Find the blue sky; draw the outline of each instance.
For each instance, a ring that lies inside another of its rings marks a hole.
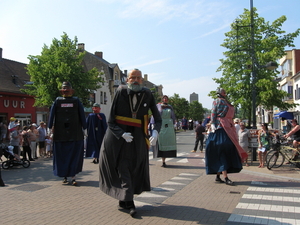
[[[206,108],[211,108],[212,99],[207,96],[209,92],[216,89],[218,85],[213,82],[212,78],[222,76],[216,71],[220,64],[219,59],[223,58],[224,48],[220,46],[225,38],[224,34],[230,30],[230,24],[246,9],[250,9],[250,0],[133,0],[0,0],[0,12],[0,46],[3,50],[3,58],[28,63],[27,55],[39,55],[44,44],[50,46],[53,38],[60,39],[64,31],[72,40],[76,35],[79,43],[85,43],[85,49],[90,52],[102,51],[104,59],[112,63],[117,63],[122,70],[130,70],[138,67],[144,74],[148,74],[148,80],[158,85],[163,85],[164,94],[171,96],[175,93],[189,101],[189,95],[194,92],[199,95],[199,102]],[[299,0],[274,1],[268,0],[253,0],[253,6],[257,8],[260,16],[271,22],[283,15],[287,15],[287,20],[282,28],[287,32],[293,32],[300,27],[299,10]],[[300,37],[295,40],[296,48],[300,48]]]

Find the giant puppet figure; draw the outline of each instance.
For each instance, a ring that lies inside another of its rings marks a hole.
[[[233,121],[234,112],[235,112],[233,105],[227,100],[227,96],[226,91],[222,88],[217,90],[218,99],[214,100],[212,109],[211,118],[211,132],[210,132],[206,142],[206,150],[205,154],[206,158],[206,174],[215,174],[217,175],[215,179],[216,182],[225,183],[228,185],[233,185],[233,183],[228,177],[227,173],[239,173],[242,169],[242,163],[248,156],[244,149],[239,145],[238,138],[235,127]],[[225,179],[225,181],[220,178],[221,172]]]
[[[84,152],[84,137],[83,130],[86,129],[86,122],[84,113],[84,109],[80,100],[76,97],[72,97],[74,92],[70,83],[71,82],[63,82],[61,91],[62,97],[57,97],[51,108],[48,127],[53,129],[53,171],[55,176],[63,177],[63,184],[69,184],[67,177],[72,177],[72,185],[77,185],[75,179],[75,175],[82,171]]]
[[[86,150],[86,157],[93,157],[93,161],[91,161],[95,164],[99,163],[99,155],[101,146],[103,139],[105,133],[107,128],[107,124],[105,115],[102,113],[100,113],[101,107],[100,109],[100,104],[96,103],[94,103],[92,108],[93,112],[89,114],[86,120],[87,124],[87,129]]]
[[[139,194],[145,191],[150,191],[149,162],[149,140],[151,145],[155,145],[161,126],[162,119],[157,109],[154,97],[149,89],[142,86],[142,75],[140,70],[134,69],[129,74],[127,81],[127,85],[122,85],[118,87],[112,105],[108,122],[108,127],[103,142],[100,153],[100,160],[99,164],[100,170],[100,189],[105,193],[118,200],[120,209],[128,210],[130,215],[134,216],[136,212],[133,198],[135,194]],[[151,138],[148,137],[148,113],[151,109],[155,122]]]

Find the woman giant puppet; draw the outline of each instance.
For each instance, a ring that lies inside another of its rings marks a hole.
[[[235,127],[233,122],[234,112],[234,108],[229,102],[226,98],[226,91],[221,88],[217,90],[218,98],[213,102],[213,106],[211,116],[211,132],[208,137],[206,144],[206,170],[207,174],[217,174],[216,181],[223,183],[224,181],[219,177],[222,172],[225,179],[225,183],[229,185],[234,183],[228,178],[227,173],[239,173],[242,169],[242,163],[248,156],[247,154],[239,144],[237,135]]]

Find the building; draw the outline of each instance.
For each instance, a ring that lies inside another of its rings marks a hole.
[[[194,101],[199,101],[198,94],[197,95],[194,91],[191,95],[190,93],[190,103],[192,103]]]
[[[4,49],[0,48],[0,105],[0,122],[4,122],[9,123],[9,118],[14,117],[20,121],[21,126],[26,125],[32,122],[39,122],[37,119],[36,108],[32,105],[34,105],[34,98],[22,92],[22,88],[23,89],[27,88],[24,85],[28,83],[30,79],[26,69],[26,64],[3,58],[2,55]],[[47,112],[42,111],[41,114],[42,115]]]
[[[287,111],[293,113],[294,117],[299,121],[300,118],[300,49],[294,49],[292,50],[287,50],[286,55],[279,60],[279,64],[281,72],[278,78],[278,85],[281,90],[284,90],[290,94],[290,96],[282,100],[291,103],[295,103],[299,105]],[[274,120],[274,128],[281,129],[285,131],[287,125],[287,121],[282,119],[275,116]],[[280,113],[280,109],[275,106],[273,112],[274,114]]]

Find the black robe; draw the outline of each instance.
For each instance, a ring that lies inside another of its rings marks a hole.
[[[143,88],[140,92],[133,92],[126,88],[128,86],[119,86],[114,99],[112,105],[108,122],[108,127],[101,147],[99,167],[100,168],[99,183],[100,189],[105,193],[121,201],[129,201],[133,200],[133,195],[142,193],[144,191],[150,191],[149,160],[149,149],[147,145],[148,137],[145,131],[147,132],[148,118],[148,111],[151,110],[156,123],[153,128],[159,132],[160,131],[161,123],[161,116],[157,109],[154,97],[148,88]],[[119,115],[124,119],[132,120],[132,116],[129,99],[130,97],[131,100],[134,93],[137,95],[137,106],[140,105],[136,117],[141,123],[141,127],[134,126],[121,122],[118,118]],[[130,132],[133,137],[133,141],[128,144],[122,136],[124,132]]]

